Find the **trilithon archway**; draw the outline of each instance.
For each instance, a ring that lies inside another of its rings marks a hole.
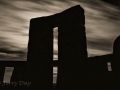
[[[40,90],[50,90],[50,89],[52,82],[52,77],[53,79],[52,72],[53,68],[52,64],[53,60],[53,29],[54,27],[58,27],[58,60],[59,62],[58,69],[57,88],[59,88],[59,90],[67,90],[80,89],[80,85],[82,77],[80,79],[82,68],[82,61],[85,61],[87,57],[87,48],[86,43],[85,28],[84,24],[85,24],[84,10],[78,5],[57,14],[45,17],[43,17],[31,19],[30,24],[29,38],[28,51],[28,59],[27,57],[28,62],[33,62],[30,64],[34,65],[35,63],[36,67],[32,67],[30,76],[36,76],[36,77],[32,79],[33,85],[33,87],[38,86]],[[37,82],[40,85],[36,85]]]
[[[59,60],[58,68],[57,87],[58,90],[78,90],[82,88],[84,79],[83,76],[84,76],[83,71],[84,73],[84,61],[86,61],[87,57],[87,48],[86,41],[85,26],[85,21],[84,12],[83,8],[78,5],[76,6],[74,6],[60,13],[55,14],[50,16],[35,18],[31,19],[30,22],[29,39],[28,48],[28,52],[27,59],[28,63],[26,68],[25,77],[25,81],[27,81],[31,82],[31,85],[24,90],[29,90],[29,89],[33,90],[38,88],[38,90],[52,90],[53,70],[53,64],[52,66],[53,60],[53,29],[54,27],[58,27],[58,62]]]

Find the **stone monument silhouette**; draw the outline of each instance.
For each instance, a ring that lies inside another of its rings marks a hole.
[[[57,87],[58,90],[71,90],[75,89],[76,90],[81,89],[80,83],[82,83],[81,79],[84,78],[81,76],[81,72],[84,72],[83,63],[87,58],[87,47],[86,43],[85,26],[85,21],[84,12],[83,8],[79,5],[76,5],[60,13],[59,13],[49,16],[34,18],[30,20],[29,39],[28,45],[27,64],[25,67],[24,73],[24,74],[21,80],[28,81],[26,82],[31,82],[31,85],[28,87],[22,87],[23,90],[35,90],[33,89],[40,90],[52,90],[53,70],[53,64],[52,66],[53,60],[53,29],[54,27],[58,27],[58,57],[59,63],[58,68]],[[18,69],[13,71],[13,73],[17,73],[17,71]],[[17,90],[17,86],[16,89],[14,90]]]
[[[27,82],[31,82],[31,85],[27,87],[24,83],[24,85],[18,85],[15,87],[11,86],[10,89],[11,90],[52,90],[53,84],[53,33],[53,29],[54,27],[58,27],[58,72],[56,90],[120,90],[120,64],[119,66],[120,59],[120,55],[119,57],[120,51],[120,36],[115,40],[113,50],[113,54],[112,54],[105,56],[99,57],[99,56],[88,58],[87,51],[86,38],[85,25],[85,21],[84,10],[80,5],[76,5],[59,13],[53,15],[35,18],[31,19],[30,22],[29,37],[28,48],[27,61],[28,62],[23,65],[17,66],[14,68],[13,74],[11,78],[11,82],[17,82],[22,81]],[[110,71],[109,73],[107,63],[110,62],[112,66],[112,71]],[[1,81],[3,76],[2,74],[1,79]]]

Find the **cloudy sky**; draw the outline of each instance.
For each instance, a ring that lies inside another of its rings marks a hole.
[[[118,5],[113,5],[107,2],[107,3],[102,0],[63,0],[65,1],[59,0],[11,0],[0,0],[0,60],[20,60],[24,61],[26,60],[27,50],[29,27],[29,22],[31,18],[46,16],[61,12],[62,11],[76,5],[81,5],[85,11],[85,20],[86,24],[85,25],[86,29],[87,43],[87,48],[89,57],[92,56],[94,56],[108,54],[112,53],[112,51],[113,43],[115,39],[120,33],[120,7],[116,6]],[[55,52],[54,54],[56,60],[57,58],[57,46],[56,42],[57,38],[55,40]],[[54,34],[57,35],[57,33]]]

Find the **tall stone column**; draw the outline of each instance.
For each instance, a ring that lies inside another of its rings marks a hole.
[[[113,47],[113,54],[114,58],[113,63],[113,70],[114,70],[120,73],[120,36],[119,36],[115,39]]]
[[[116,90],[120,89],[120,36],[119,36],[115,39],[113,47],[113,56],[112,67],[115,79],[114,82],[113,86],[117,89]]]
[[[28,48],[27,59],[27,63],[23,66],[15,67],[11,81],[11,82],[13,81],[18,82],[18,85],[15,87],[13,87],[12,85],[11,90],[52,90],[53,74],[53,64],[52,66],[53,60],[53,27],[49,22],[49,17],[42,17],[38,18],[34,18],[30,20],[29,35]],[[31,83],[30,84],[28,87],[27,83]]]
[[[27,82],[31,82],[30,86],[28,86],[28,87],[24,89],[27,90],[52,90],[53,68],[52,64],[53,60],[53,29],[51,25],[50,23],[49,25],[49,19],[45,17],[45,18],[43,17],[39,17],[41,18],[37,18],[31,19],[30,24],[29,38],[28,47],[27,64],[26,69],[25,76],[24,80]]]
[[[85,74],[86,70],[85,66],[86,64],[85,62],[87,58],[87,48],[86,41],[85,26],[85,21],[84,12],[83,8],[78,5],[73,7],[72,7],[66,10],[61,13],[60,20],[58,28],[58,63],[59,61],[58,68],[57,86],[57,90],[79,90],[86,87],[84,87],[85,83],[85,77],[84,77],[86,73]]]

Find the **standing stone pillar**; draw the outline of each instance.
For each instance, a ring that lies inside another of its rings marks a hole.
[[[78,5],[73,7],[72,7],[62,12],[60,18],[61,18],[59,23],[58,30],[58,62],[59,60],[58,69],[57,86],[57,90],[83,90],[80,88],[86,88],[84,87],[85,83],[85,74],[86,68],[84,68],[86,64],[85,63],[85,62],[87,58],[87,48],[86,41],[85,26],[85,21],[84,12],[83,8]]]
[[[39,18],[36,18],[31,20],[30,23],[29,39],[28,48],[27,62],[28,62],[26,67],[25,80],[25,81],[30,82],[31,82],[31,85],[25,90],[52,90],[53,70],[52,61],[53,63],[53,28],[50,23],[49,18],[43,17]]]
[[[113,47],[113,55],[112,68],[114,75],[115,78],[113,86],[117,89],[116,90],[120,89],[120,36],[119,36],[115,39]],[[115,89],[114,88],[114,90],[115,90]]]
[[[113,57],[114,55],[113,68],[114,70],[120,73],[120,36],[119,36],[115,39],[113,47]]]

